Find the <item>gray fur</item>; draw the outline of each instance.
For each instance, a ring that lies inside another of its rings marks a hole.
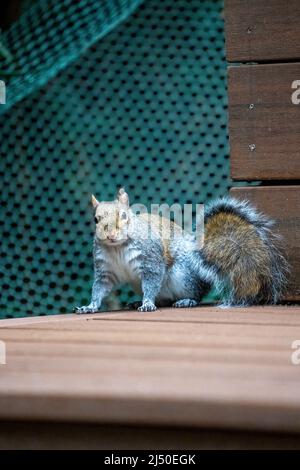
[[[94,280],[90,305],[76,308],[77,313],[93,313],[99,311],[103,299],[117,284],[130,283],[136,292],[143,295],[142,304],[138,307],[138,311],[152,311],[161,306],[172,305],[177,308],[191,307],[199,304],[203,296],[214,286],[223,297],[223,306],[234,305],[243,306],[262,302],[269,303],[276,303],[282,294],[286,282],[287,264],[278,243],[278,238],[271,229],[275,223],[257,211],[247,201],[239,201],[232,198],[222,198],[207,206],[205,213],[205,221],[217,213],[222,212],[238,215],[256,228],[256,233],[268,248],[270,256],[270,265],[267,270],[268,274],[263,278],[261,293],[255,298],[236,298],[234,285],[228,285],[228,273],[222,272],[216,264],[207,262],[203,250],[198,247],[196,240],[193,236],[183,233],[179,235],[175,233],[170,242],[170,252],[173,262],[169,265],[164,258],[163,245],[160,237],[150,230],[149,236],[149,225],[136,216],[131,214],[131,221],[125,241],[115,246],[108,246],[95,235],[94,244]],[[253,263],[252,254],[245,251],[247,247],[243,247],[239,259],[243,264],[244,276],[247,276],[247,266]]]
[[[156,305],[163,306],[171,305],[178,300],[190,298],[190,302],[199,303],[202,297],[208,290],[208,284],[200,279],[198,273],[189,268],[189,254],[197,247],[195,238],[189,235],[175,236],[170,243],[170,251],[173,257],[172,265],[168,266],[163,255],[163,245],[161,239],[154,233],[150,232],[150,236],[146,236],[149,227],[136,216],[132,216],[130,229],[128,233],[128,239],[123,243],[116,246],[108,246],[95,236],[94,243],[94,280],[90,305],[76,308],[76,313],[93,313],[100,310],[103,298],[108,295],[115,286],[125,283],[130,283],[137,294],[143,294],[142,305],[138,307],[138,311],[152,311],[157,309]]]

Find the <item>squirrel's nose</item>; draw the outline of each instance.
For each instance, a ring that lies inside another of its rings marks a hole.
[[[114,232],[112,232],[108,235],[107,236],[108,240],[113,241],[116,239],[116,233]]]

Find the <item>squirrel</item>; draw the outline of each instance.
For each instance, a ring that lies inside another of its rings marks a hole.
[[[170,306],[180,308],[197,306],[212,287],[216,287],[223,301],[222,306],[247,306],[264,303],[277,303],[285,289],[288,264],[278,243],[278,236],[272,231],[273,221],[259,212],[247,201],[240,201],[230,197],[224,197],[214,201],[204,208],[204,244],[200,247],[195,236],[185,232],[180,226],[158,215],[136,214],[130,209],[128,195],[122,187],[118,192],[116,200],[108,202],[100,202],[92,195],[92,201],[95,211],[95,232],[93,252],[94,262],[94,280],[90,305],[75,308],[76,313],[93,313],[99,311],[102,301],[118,283],[130,283],[136,292],[142,294],[142,301],[138,307],[138,311],[154,311],[157,307]]]

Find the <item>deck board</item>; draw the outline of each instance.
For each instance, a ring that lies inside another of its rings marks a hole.
[[[190,426],[205,428],[233,429],[300,432],[300,367],[291,364],[292,342],[300,338],[300,306],[255,307],[246,309],[223,309],[204,307],[180,310],[164,309],[153,313],[115,312],[92,315],[62,315],[6,320],[0,321],[0,340],[5,341],[7,352],[7,365],[0,365],[0,420],[37,420],[133,424]]]

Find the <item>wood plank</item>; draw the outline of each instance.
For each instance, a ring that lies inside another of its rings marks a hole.
[[[1,329],[1,337],[9,336],[16,340],[20,334],[20,336],[26,335],[40,341],[42,333],[44,342],[46,334],[51,334],[56,331],[62,333],[71,334],[84,331],[91,334],[96,333],[101,335],[106,333],[119,334],[120,332],[125,334],[144,332],[158,334],[161,332],[168,331],[175,334],[181,331],[183,321],[174,321],[170,315],[171,309],[159,311],[160,319],[149,316],[147,321],[139,312],[134,313],[135,319],[128,321],[124,312],[124,318],[104,320],[105,316],[98,318],[79,321],[44,324],[38,323],[19,326],[12,326]],[[266,316],[264,321],[260,322],[254,314],[252,317],[252,322],[243,321],[243,314],[240,322],[238,320],[237,315],[233,316],[233,320],[230,321],[230,316],[227,316],[227,321],[222,321],[222,314],[215,314],[215,321],[195,321],[197,318],[192,321],[187,318],[185,325],[185,331],[192,333],[198,330],[203,331],[207,334],[215,335],[217,331],[224,332],[223,324],[227,325],[226,331],[240,334],[247,325],[247,336],[251,335],[252,332],[264,336],[272,331],[273,335],[281,337],[286,333],[293,331],[294,327],[300,327],[299,316],[299,312],[290,323],[288,318],[277,322],[267,321]],[[257,325],[262,325],[267,326],[268,333],[266,333],[266,328],[257,329]],[[184,317],[184,312],[180,318]],[[219,317],[220,322],[216,321]]]
[[[52,342],[89,344],[101,341],[102,344],[116,344],[128,345],[132,344],[139,345],[170,345],[179,347],[188,344],[192,347],[209,346],[217,347],[218,344],[229,346],[233,344],[243,347],[256,348],[261,347],[266,349],[272,346],[285,349],[294,337],[294,332],[298,327],[291,328],[285,333],[283,327],[277,327],[277,332],[267,327],[266,326],[263,334],[264,329],[256,327],[256,332],[247,328],[247,332],[245,335],[245,327],[241,325],[235,328],[227,326],[227,327],[208,329],[200,325],[197,329],[195,325],[188,325],[192,328],[187,328],[187,325],[182,324],[176,330],[169,328],[166,324],[157,325],[156,329],[146,327],[147,323],[143,323],[141,328],[135,328],[132,326],[128,329],[120,328],[116,330],[102,328],[96,331],[76,330],[72,331],[62,330],[19,330],[5,329],[1,330],[1,338],[3,341],[18,342],[20,341],[40,344],[41,340],[46,343],[52,344]]]
[[[7,343],[7,364],[0,367],[0,419],[21,420],[34,420],[155,425],[188,426],[206,428],[300,431],[300,381],[299,368],[291,363],[292,342],[300,337],[300,324],[294,321],[300,314],[300,307],[270,307],[248,309],[232,309],[224,310],[211,307],[188,309],[186,314],[191,321],[184,322],[185,310],[166,309],[154,313],[124,312],[73,317],[66,315],[54,318],[52,322],[24,320],[22,325],[18,318],[0,329],[0,339]],[[194,321],[197,316],[213,314],[215,323]],[[267,316],[273,321],[277,316],[278,324],[267,324]],[[264,315],[264,324],[259,323],[260,314]],[[253,316],[253,323],[245,324],[245,314],[248,322]],[[285,324],[285,319],[294,320],[293,324]],[[220,321],[225,313],[226,322]],[[173,312],[179,320],[174,320]]]
[[[299,307],[296,306],[278,305],[275,310],[273,306],[268,305],[243,308],[224,309],[213,305],[209,306],[203,304],[199,307],[195,308],[179,309],[169,308],[159,309],[155,312],[120,311],[104,312],[93,314],[78,315],[70,314],[65,314],[5,319],[0,320],[0,328],[20,328],[28,326],[30,329],[32,325],[43,325],[44,329],[52,329],[57,322],[64,324],[68,321],[72,330],[78,322],[97,321],[115,321],[120,320],[130,322],[136,321],[155,322],[213,323],[221,324],[226,323],[241,324],[245,325],[249,324],[262,325],[300,325]]]
[[[37,323],[41,324],[48,323],[52,324],[57,321],[61,322],[62,321],[74,320],[82,318],[83,319],[88,318],[93,316],[91,315],[84,315],[80,316],[75,314],[60,314],[56,315],[35,316],[17,317],[19,318],[0,319],[0,327],[15,326],[28,325]]]
[[[289,283],[287,292],[284,298],[285,300],[300,301],[300,206],[300,186],[271,186],[269,187],[262,187],[232,188],[230,192],[232,196],[251,201],[258,209],[278,222],[276,231],[283,239],[286,251],[287,257],[291,267],[291,271],[289,277]]]
[[[225,22],[226,44],[227,60],[232,62],[271,61],[286,59],[300,59],[300,32],[299,28],[300,4],[299,0],[270,0],[266,1],[256,0],[225,0]]]
[[[271,353],[275,351],[290,351],[290,346],[299,327],[259,327],[245,327],[241,325],[233,327],[221,325],[217,326],[211,325],[188,325],[193,328],[186,328],[181,325],[176,329],[170,329],[165,324],[159,325],[156,321],[157,329],[146,327],[145,323],[141,322],[141,328],[123,329],[121,323],[119,329],[108,329],[93,331],[80,330],[74,331],[42,331],[16,330],[10,331],[2,330],[1,339],[7,343],[7,352],[13,356],[16,349],[20,348],[20,343],[24,346],[23,357],[28,349],[37,351],[40,356],[40,350],[49,351],[49,355],[56,357],[57,348],[64,351],[64,347],[80,347],[84,350],[91,347],[99,351],[108,350],[115,357],[122,357],[121,353],[114,349],[114,344],[118,344],[120,350],[128,349],[126,356],[130,356],[130,350],[143,352],[148,351],[146,347],[150,347],[161,352],[162,356],[168,354],[173,354],[176,347],[179,355],[184,351],[194,354],[198,351],[205,350],[226,350],[229,355],[232,350],[242,347],[246,350],[255,347],[255,351],[263,351]],[[87,355],[83,352],[83,358]],[[183,360],[187,356],[183,355]]]
[[[276,364],[276,368],[268,363],[252,362],[248,361],[245,355],[237,360],[225,360],[220,355],[204,360],[206,353],[194,355],[193,347],[179,361],[170,354],[166,357],[163,349],[160,357],[149,357],[153,347],[148,348],[148,356],[129,356],[79,357],[58,357],[54,355],[46,358],[35,355],[22,357],[10,355],[10,360],[7,364],[4,381],[0,377],[0,389],[6,388],[10,378],[18,374],[38,374],[42,377],[51,374],[61,374],[71,378],[75,375],[79,378],[97,376],[104,380],[111,382],[116,375],[119,381],[121,377],[129,381],[142,377],[147,366],[147,376],[156,380],[165,376],[167,370],[169,379],[178,380],[178,366],[180,365],[180,378],[190,380],[196,384],[198,379],[194,379],[194,375],[201,377],[201,381],[218,376],[218,380],[229,379],[245,380],[249,382],[262,380],[266,382],[277,382],[279,379],[297,384],[299,379],[298,372],[293,366],[286,367],[291,361],[292,346],[293,337],[286,344],[284,349],[280,351],[279,360]],[[273,356],[273,351],[268,351],[268,360]],[[231,355],[231,351],[227,351],[226,355]]]
[[[283,350],[287,351],[287,348],[275,348],[271,349],[256,347],[258,348],[240,348],[237,344],[225,345],[208,345],[202,344],[198,347],[165,345],[152,345],[150,349],[147,345],[125,345],[119,344],[117,350],[114,344],[109,344],[95,343],[82,345],[77,343],[64,343],[56,342],[46,343],[42,342],[38,344],[34,343],[19,341],[21,342],[7,342],[7,353],[10,359],[16,360],[20,356],[29,361],[36,356],[38,351],[38,357],[46,360],[50,357],[57,360],[61,357],[82,358],[125,358],[132,359],[139,357],[145,361],[152,360],[157,360],[162,357],[166,360],[170,360],[178,362],[187,360],[194,361],[233,363],[244,363],[267,365],[274,367],[287,364],[287,358],[282,352]]]
[[[201,405],[205,402],[214,402],[225,405],[231,403],[237,406],[251,404],[258,409],[264,405],[271,407],[275,410],[282,407],[293,408],[300,419],[299,412],[299,372],[296,367],[289,364],[284,375],[281,370],[276,374],[274,369],[266,373],[267,367],[263,368],[255,374],[254,369],[250,369],[249,377],[245,366],[242,374],[242,368],[231,366],[219,367],[216,374],[217,365],[203,366],[203,377],[200,369],[189,370],[184,367],[167,369],[151,369],[151,373],[141,367],[134,369],[133,373],[128,373],[128,369],[115,368],[113,363],[111,367],[99,372],[89,370],[77,372],[71,371],[67,374],[62,370],[56,372],[44,371],[11,371],[6,374],[6,384],[1,379],[0,386],[0,418],[7,417],[17,418],[16,413],[12,406],[8,405],[9,400],[13,400],[14,406],[19,398],[18,409],[27,412],[27,398],[32,400],[31,414],[33,419],[35,413],[34,398],[46,399],[48,403],[59,398],[60,403],[67,400],[90,400],[94,399],[98,402],[117,399],[130,400],[134,407],[134,400],[143,401],[146,407],[148,403],[157,400],[167,402],[181,402],[182,408],[187,403],[192,401]],[[48,418],[52,412],[51,407],[39,410],[39,417]],[[82,412],[73,407],[72,412],[75,419]],[[64,417],[65,409],[58,409],[60,417]],[[114,410],[105,410],[106,415],[114,414]],[[100,421],[101,417],[95,416],[95,421]],[[18,417],[23,420],[23,414]],[[89,409],[93,404],[88,404]],[[199,422],[199,427],[204,423]],[[124,409],[124,415],[128,415]]]
[[[16,374],[38,374],[46,377],[52,374],[61,374],[72,379],[75,374],[79,378],[88,380],[92,376],[97,376],[111,384],[116,375],[121,379],[128,381],[140,380],[144,375],[147,366],[147,376],[153,380],[160,380],[168,372],[168,377],[178,385],[178,368],[180,364],[180,374],[181,380],[188,380],[195,384],[200,381],[192,376],[198,375],[202,380],[213,379],[217,376],[220,381],[227,380],[244,380],[248,382],[258,381],[273,382],[284,381],[286,385],[290,382],[297,385],[299,380],[298,373],[293,366],[286,367],[287,362],[290,365],[292,349],[290,341],[280,356],[282,362],[285,358],[285,363],[277,363],[277,368],[273,367],[268,363],[252,363],[244,360],[236,361],[225,361],[221,358],[215,358],[205,361],[204,356],[200,356],[200,360],[194,357],[192,350],[179,362],[170,356],[165,359],[164,354],[159,358],[131,357],[99,357],[95,358],[85,357],[75,357],[59,358],[49,356],[46,361],[44,357],[31,356],[23,358],[19,356],[11,357],[11,361],[6,370],[6,378],[7,382]],[[0,378],[0,389],[6,388],[8,384]],[[269,359],[272,355],[272,351],[269,351]]]
[[[287,180],[300,179],[300,104],[292,104],[292,94],[296,91],[291,87],[295,80],[300,80],[300,63],[292,64],[252,65],[228,68],[229,118],[229,129],[231,161],[231,177],[236,180]]]
[[[0,419],[16,419],[85,422],[152,424],[202,427],[256,429],[290,431],[300,431],[299,389],[296,382],[283,382],[279,375],[277,381],[234,379],[213,377],[207,378],[182,376],[178,370],[176,377],[167,374],[158,377],[148,376],[146,369],[142,375],[126,379],[126,375],[106,377],[82,375],[48,374],[48,378],[42,374],[16,374],[14,384],[11,377],[7,377],[7,387],[0,391]],[[23,381],[25,387],[16,389],[16,385]]]

